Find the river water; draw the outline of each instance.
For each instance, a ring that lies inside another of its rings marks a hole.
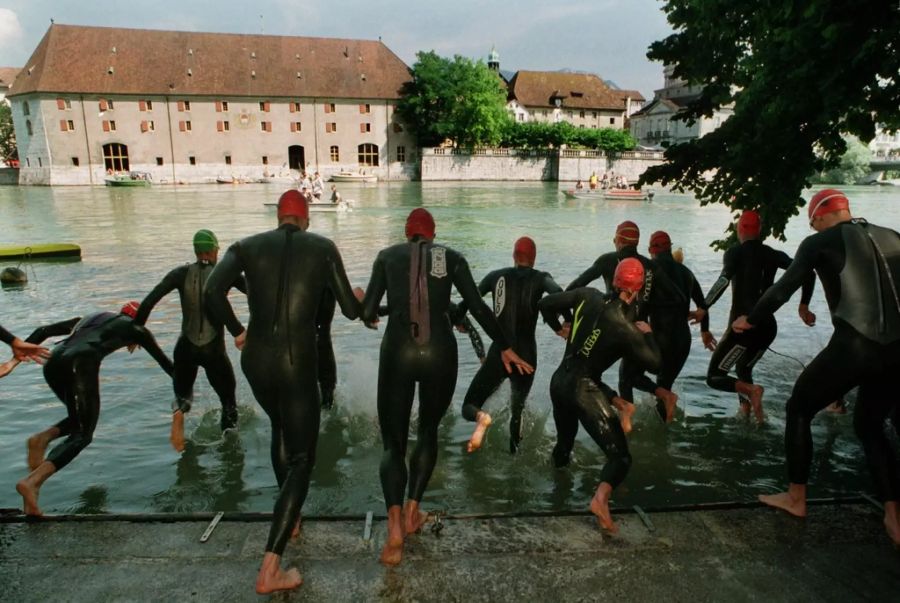
[[[0,323],[24,338],[35,326],[101,310],[117,310],[125,300],[141,299],[169,269],[192,259],[191,236],[198,228],[214,229],[223,245],[275,226],[275,211],[262,203],[275,201],[282,190],[274,185],[228,185],[145,189],[0,187],[0,241],[7,243],[75,242],[84,248],[81,263],[27,263],[30,281],[25,288],[0,291]],[[313,214],[311,229],[336,241],[352,284],[365,287],[376,251],[402,239],[405,217],[413,206],[425,205],[435,214],[438,240],[466,254],[477,280],[490,270],[510,264],[514,239],[527,233],[538,242],[537,267],[550,272],[563,287],[611,247],[615,224],[630,218],[643,229],[642,253],[653,230],[667,230],[706,290],[721,269],[721,255],[707,245],[722,234],[730,215],[723,207],[701,207],[691,196],[659,192],[653,203],[564,201],[555,183],[395,183],[343,186],[344,197],[356,199],[356,211],[346,214]],[[238,351],[228,345],[238,375],[239,431],[224,438],[218,428],[219,404],[201,371],[195,389],[195,405],[187,420],[188,448],[179,455],[168,444],[171,392],[167,377],[146,353],[120,351],[107,358],[101,370],[102,411],[93,442],[73,463],[48,481],[41,494],[41,508],[50,513],[83,512],[270,511],[276,488],[268,454],[269,424],[239,370]],[[736,417],[736,397],[706,388],[704,378],[709,356],[697,337],[675,390],[681,397],[677,422],[667,427],[658,420],[649,398],[638,398],[634,429],[629,440],[635,463],[626,481],[614,494],[614,504],[643,506],[746,500],[779,487],[786,481],[783,457],[784,404],[801,369],[828,340],[832,329],[820,287],[810,307],[820,316],[816,328],[801,326],[793,299],[779,312],[779,335],[772,349],[756,367],[757,381],[766,387],[767,424],[760,428]],[[440,428],[440,459],[423,505],[455,512],[504,512],[584,509],[599,479],[604,456],[581,429],[570,468],[555,471],[549,461],[555,435],[548,393],[549,379],[563,353],[563,341],[539,324],[539,368],[527,406],[523,447],[516,457],[507,453],[508,384],[486,404],[495,419],[483,450],[471,456],[464,451],[472,426],[459,416],[463,395],[479,363],[461,335],[459,378],[452,406]],[[339,375],[335,409],[323,414],[317,461],[305,510],[307,514],[361,514],[368,510],[384,511],[378,472],[381,444],[376,417],[375,387],[381,334],[336,316],[333,332]],[[34,365],[23,365],[0,383],[0,508],[22,507],[13,485],[25,472],[25,438],[66,416]],[[869,480],[849,415],[816,418],[810,496],[850,495],[869,488]],[[896,229],[900,224],[900,188],[848,187],[855,214]],[[173,293],[158,305],[147,324],[170,356],[181,325],[178,296]],[[789,223],[787,242],[768,242],[791,253],[810,231],[801,215]],[[730,300],[728,291],[712,310],[712,330],[718,337],[725,327]],[[246,303],[235,293],[231,299],[246,321]],[[606,376],[615,385],[615,366]]]

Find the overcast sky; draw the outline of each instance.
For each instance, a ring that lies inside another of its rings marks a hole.
[[[484,61],[493,45],[499,50],[503,71],[568,69],[591,72],[628,89],[637,89],[650,100],[653,90],[662,87],[662,66],[646,59],[647,45],[672,33],[661,10],[662,0],[570,0],[564,3],[541,0],[450,0],[446,2],[381,0],[219,0],[215,2],[190,2],[186,0],[157,0],[151,2],[108,0],[0,0],[0,66],[23,67],[53,19],[56,23],[175,30],[374,39],[379,38],[410,66],[419,50],[433,50],[443,56],[461,55]]]

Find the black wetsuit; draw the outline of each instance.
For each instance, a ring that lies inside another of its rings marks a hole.
[[[206,284],[206,303],[211,316],[225,324],[231,334],[237,337],[244,329],[227,300],[227,292],[241,272],[245,275],[250,317],[240,363],[255,397],[269,417],[272,429],[271,458],[280,492],[276,501],[266,551],[281,555],[305,500],[314,463],[320,417],[320,402],[317,384],[318,367],[316,322],[325,291],[331,290],[346,317],[354,320],[359,314],[359,305],[348,282],[339,252],[329,239],[302,230],[292,224],[283,224],[277,229],[246,238],[232,245],[213,270]]]
[[[650,309],[655,299],[655,278],[653,262],[648,258],[638,253],[636,245],[626,245],[617,251],[604,254],[598,257],[594,264],[568,285],[565,291],[570,291],[578,288],[585,287],[598,278],[603,278],[607,292],[613,292],[613,280],[616,268],[620,261],[627,258],[634,258],[640,260],[645,272],[644,283],[635,302],[627,308],[628,314],[638,320],[647,320]],[[619,372],[619,391],[622,398],[632,403],[634,397],[633,393],[634,385],[640,374],[640,369],[631,365],[627,358],[620,363]]]
[[[0,325],[0,341],[7,344],[11,347],[13,342],[16,337],[12,333],[8,331]]]
[[[419,239],[414,242],[401,243],[382,250],[376,258],[363,305],[364,320],[372,323],[377,317],[379,304],[386,291],[390,313],[380,349],[378,388],[378,413],[384,448],[380,472],[386,507],[403,505],[403,491],[408,482],[408,499],[420,502],[437,460],[437,432],[440,421],[452,400],[457,378],[457,347],[449,316],[451,288],[455,286],[477,321],[501,350],[510,347],[492,312],[482,300],[464,257],[452,249]],[[411,456],[408,475],[406,457],[410,417],[417,382],[419,386],[419,413],[417,445]]]
[[[653,302],[649,308],[649,321],[653,331],[653,335],[660,349],[661,361],[656,380],[652,380],[642,373],[633,381],[636,388],[653,394],[658,387],[671,391],[675,380],[683,367],[689,355],[691,346],[691,331],[688,320],[691,300],[702,310],[707,308],[701,287],[690,269],[676,261],[670,251],[664,251],[656,254],[653,260],[655,281]],[[709,331],[709,318],[706,314],[701,321],[701,331]],[[657,402],[657,410],[665,417],[665,408],[661,402]]]
[[[542,296],[563,291],[550,274],[525,266],[515,266],[493,271],[483,278],[478,287],[482,296],[492,292],[494,312],[506,338],[522,359],[537,369],[537,352],[535,334],[538,314],[537,305]],[[515,453],[521,440],[522,425],[521,420],[525,402],[533,383],[534,373],[523,375],[515,371],[511,374],[507,373],[501,359],[501,349],[494,342],[490,347],[485,361],[475,375],[466,393],[462,409],[463,418],[474,422],[485,401],[495,392],[506,378],[510,377],[511,391],[510,452]],[[545,322],[557,333],[562,327],[555,312],[545,312],[543,316]],[[467,310],[463,301],[458,307],[461,314]],[[459,320],[459,313],[453,321]]]
[[[614,294],[604,295],[592,288],[580,288],[575,290],[547,296],[537,304],[542,312],[549,310],[559,313],[568,310],[575,311],[565,354],[551,380],[550,391],[557,432],[557,442],[553,452],[553,461],[558,468],[569,464],[579,421],[607,456],[607,462],[602,471],[601,480],[614,488],[623,481],[631,463],[627,442],[616,413],[612,410],[611,401],[618,394],[602,382],[602,373],[620,358],[627,358],[642,370],[657,371],[660,361],[660,353],[652,333],[644,334],[634,325],[630,309]]]
[[[144,325],[154,307],[164,296],[177,289],[179,294],[183,318],[181,332],[174,349],[173,356],[175,371],[173,378],[174,399],[173,410],[190,411],[193,399],[193,388],[199,367],[203,366],[209,382],[219,397],[222,408],[221,425],[222,430],[235,427],[237,423],[237,410],[235,393],[236,383],[233,369],[226,351],[223,326],[210,321],[204,307],[203,288],[215,264],[205,261],[199,261],[172,269],[163,279],[143,300],[135,318],[137,324]],[[237,277],[232,286],[246,293],[246,286],[242,277]]]
[[[45,458],[59,470],[68,464],[91,442],[100,412],[99,371],[103,358],[122,347],[134,344],[140,345],[154,358],[167,374],[173,374],[173,365],[159,347],[150,331],[135,322],[126,315],[105,312],[89,315],[77,323],[68,338],[54,348],[44,367],[44,377],[49,386],[67,408],[68,416],[56,425],[65,440],[54,447]],[[73,320],[52,326],[54,330],[37,336],[64,334],[66,325],[71,328]]]
[[[753,325],[764,323],[798,288],[814,269],[823,286],[835,330],[827,346],[811,361],[798,378],[788,402],[785,439],[789,479],[796,484],[807,484],[812,456],[811,421],[815,414],[831,402],[842,397],[853,387],[859,386],[854,422],[875,481],[877,491],[883,500],[900,501],[900,481],[897,464],[884,431],[884,421],[892,409],[900,408],[896,382],[900,366],[900,235],[893,230],[868,224],[861,219],[841,223],[806,238],[799,247],[792,263],[785,273],[762,297],[746,319]]]
[[[336,361],[331,336],[331,325],[336,307],[336,300],[330,290],[325,290],[323,296],[316,319],[317,353],[319,362],[318,369],[318,379],[322,408],[329,409],[333,407],[337,376]]]
[[[470,342],[471,346],[479,361],[483,362],[485,358],[485,351],[482,339],[468,316],[462,316],[461,320],[458,317],[458,305],[452,302],[448,305],[448,316],[451,317],[451,322],[464,331]],[[378,317],[390,315],[390,311],[387,304],[379,305]]]
[[[733,332],[730,326],[738,316],[747,315],[765,291],[773,284],[777,269],[787,270],[792,260],[786,253],[774,250],[757,239],[751,239],[730,248],[724,253],[722,273],[706,295],[705,304],[710,308],[732,283],[732,303],[729,315],[728,328],[713,353],[707,373],[707,385],[721,391],[734,392],[737,381],[753,384],[752,369],[777,336],[777,323],[774,316],[770,316],[750,330],[740,333]],[[808,304],[812,295],[816,276],[811,272],[803,285],[801,303]],[[736,369],[737,379],[728,375],[732,367]]]

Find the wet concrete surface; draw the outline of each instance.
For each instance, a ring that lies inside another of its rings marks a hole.
[[[299,567],[305,582],[298,590],[273,596],[276,601],[642,601],[900,601],[900,555],[884,534],[880,511],[870,504],[833,504],[812,506],[806,521],[763,507],[649,513],[650,527],[633,512],[615,516],[621,532],[612,536],[600,533],[592,516],[446,519],[438,536],[428,529],[408,540],[401,566],[388,570],[377,562],[386,533],[384,520],[375,520],[369,540],[364,539],[365,520],[305,521],[301,536],[286,547],[284,562]],[[231,520],[226,516],[205,544],[199,540],[209,521],[45,521],[30,523],[5,517],[0,525],[0,602],[57,601],[261,601],[252,588],[268,534],[268,522]]]

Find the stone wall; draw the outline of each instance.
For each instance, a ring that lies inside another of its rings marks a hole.
[[[610,156],[595,150],[576,150],[528,151],[513,149],[477,149],[471,152],[455,149],[434,148],[422,150],[421,179],[427,181],[491,180],[542,181],[587,181],[593,172],[601,177],[603,173],[622,175],[630,182],[634,182],[648,167],[662,163],[662,154],[653,152],[627,152]]]

